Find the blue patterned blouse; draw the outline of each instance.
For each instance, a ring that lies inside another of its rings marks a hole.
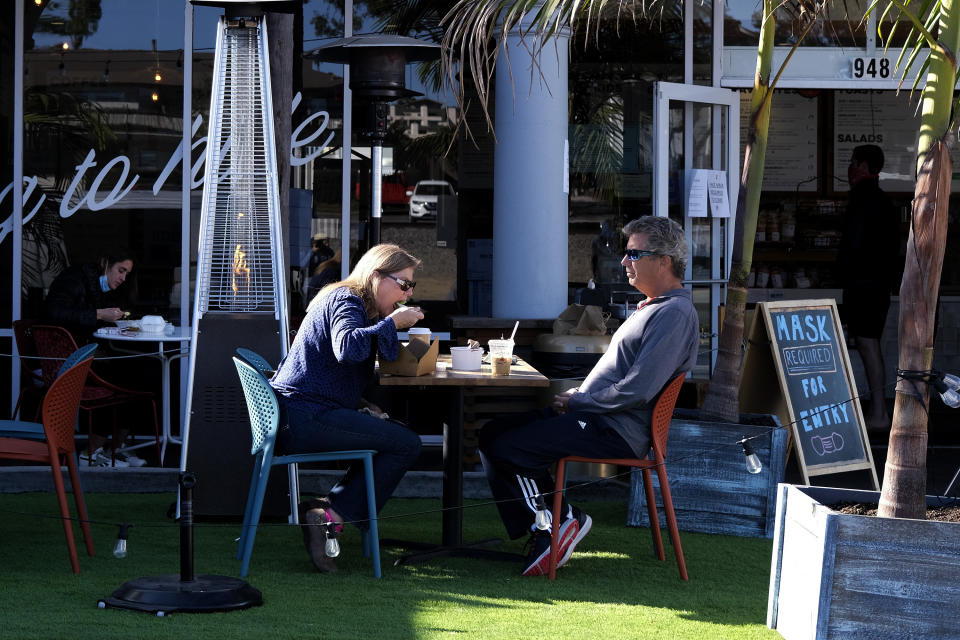
[[[368,317],[362,299],[342,286],[324,295],[320,300],[316,300],[304,320],[288,353],[280,364],[271,384],[289,405],[303,404],[308,409],[356,408],[364,391],[373,380],[375,359],[378,349],[382,358],[392,361],[399,356],[399,343],[396,326],[391,318],[387,318],[374,322]]]

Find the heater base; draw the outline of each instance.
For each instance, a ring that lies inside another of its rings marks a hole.
[[[100,608],[121,608],[152,613],[161,616],[174,612],[199,613],[228,611],[262,605],[263,599],[260,591],[242,579],[217,575],[197,575],[193,581],[184,582],[177,574],[137,578],[124,583],[108,597],[97,602]]]

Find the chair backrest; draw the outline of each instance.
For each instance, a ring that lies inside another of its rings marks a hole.
[[[32,333],[32,328],[36,323],[36,321],[27,319],[20,319],[13,321],[12,325],[18,354],[22,361],[29,365],[24,368],[31,370],[36,368],[35,361],[29,360],[29,358],[38,356]]]
[[[78,348],[73,337],[67,329],[58,326],[35,324],[31,328],[36,347],[37,355],[41,357],[41,366],[44,383],[49,386],[57,377],[62,365]]]
[[[266,359],[257,353],[249,349],[242,347],[238,347],[236,351],[238,355],[260,373],[266,377],[272,376],[274,368]]]
[[[70,355],[63,363],[59,369],[57,376],[58,378],[69,369],[81,361],[88,357],[92,357],[98,347],[97,343],[90,343],[79,348]]]
[[[279,419],[279,408],[275,392],[264,376],[248,364],[234,356],[233,361],[236,367],[245,395],[249,415],[252,440],[251,447],[251,454],[255,455],[262,450],[272,453],[273,445],[276,437]]]
[[[654,406],[651,429],[652,445],[657,462],[665,459],[667,447],[667,439],[674,408],[686,374],[683,373],[671,380],[661,392]]]
[[[75,427],[82,391],[93,360],[91,356],[71,367],[53,382],[44,398],[42,408],[42,422],[47,440],[59,453],[72,453],[75,449]]]

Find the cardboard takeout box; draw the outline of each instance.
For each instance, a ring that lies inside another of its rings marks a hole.
[[[406,376],[418,376],[430,373],[435,370],[439,351],[439,338],[435,338],[428,346],[423,340],[411,340],[408,344],[401,343],[397,360],[391,362],[381,358],[379,364],[381,373]]]

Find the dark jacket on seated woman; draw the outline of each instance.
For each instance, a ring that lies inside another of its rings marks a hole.
[[[123,289],[102,291],[101,282],[101,269],[91,263],[67,268],[53,281],[44,304],[44,320],[51,324],[65,327],[70,330],[78,344],[89,342],[93,332],[104,323],[97,320],[97,310],[102,308],[127,306],[129,302],[123,293]]]

